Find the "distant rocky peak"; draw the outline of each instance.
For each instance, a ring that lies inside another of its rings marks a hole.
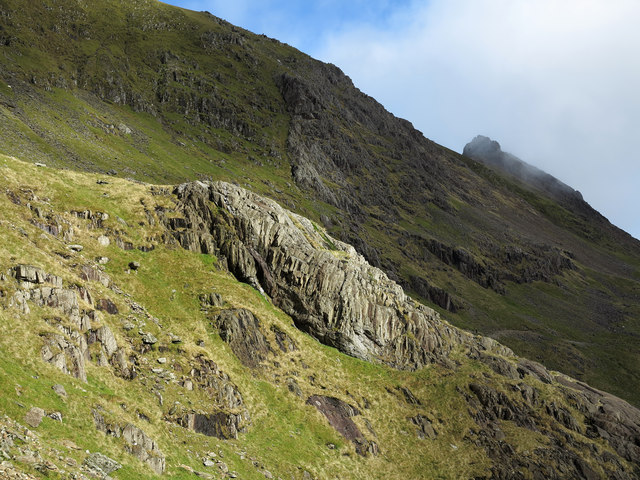
[[[599,215],[584,201],[580,192],[559,180],[555,177],[509,153],[502,150],[499,143],[486,136],[478,135],[470,142],[466,144],[462,154],[514,177],[521,182],[542,192],[554,200],[573,210],[589,215]]]
[[[481,158],[488,159],[495,158],[503,154],[500,143],[486,136],[481,135],[477,135],[472,141],[466,144],[463,151],[463,155],[473,158],[479,157]]]

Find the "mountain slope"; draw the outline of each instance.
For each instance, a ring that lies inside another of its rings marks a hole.
[[[500,144],[496,141],[484,136],[478,135],[464,147],[463,154],[499,171],[520,182],[523,186],[534,189],[569,210],[573,213],[582,217],[590,223],[594,224],[618,238],[620,242],[625,243],[629,241],[629,235],[613,226],[600,214],[584,201],[582,194],[551,175],[525,162],[512,154],[502,151]]]
[[[338,68],[314,60],[281,43],[234,27],[209,14],[177,9],[151,0],[91,2],[49,0],[27,5],[16,0],[0,0],[0,64],[0,126],[2,151],[25,159],[161,183],[198,179],[232,180],[270,197],[326,227],[333,236],[352,244],[365,258],[422,300],[430,303],[453,324],[488,334],[521,353],[640,405],[640,303],[640,243],[602,220],[577,211],[490,168],[429,141],[408,122],[394,117],[373,99],[358,91]]]
[[[320,227],[265,198],[224,182],[183,184],[175,188],[144,184],[36,166],[0,155],[2,226],[0,233],[0,332],[0,403],[2,432],[0,473],[6,476],[21,472],[36,478],[76,475],[121,478],[298,478],[605,478],[632,479],[640,477],[640,411],[621,400],[512,354],[493,340],[466,333],[446,324],[435,312],[408,299],[386,276]],[[311,301],[305,305],[285,302],[315,282],[333,288],[325,273],[338,270],[355,281],[349,287],[364,307],[336,320],[337,338],[323,334],[324,323],[304,323],[305,315],[326,313],[328,305]],[[402,360],[422,359],[418,370],[392,368],[393,357],[374,355],[377,346],[392,338],[406,339]],[[393,306],[404,318],[377,331],[362,325],[373,307]],[[364,348],[372,354],[368,362],[344,354],[364,332],[372,342]],[[341,337],[333,349],[302,333],[292,322],[328,344]],[[273,304],[292,309],[292,318]],[[271,289],[271,299],[259,292]]]

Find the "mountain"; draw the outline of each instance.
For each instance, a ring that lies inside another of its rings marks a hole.
[[[67,428],[44,420],[46,446],[59,452],[70,438],[84,450],[102,449],[124,463],[122,478],[148,474],[123,452],[147,444],[140,457],[159,468],[163,463],[150,442],[129,424],[155,440],[170,474],[188,477],[199,461],[224,461],[195,446],[203,435],[184,432],[190,428],[240,440],[208,444],[210,452],[243,457],[285,477],[327,476],[323,466],[334,464],[342,477],[514,477],[510,470],[549,476],[633,478],[637,458],[636,409],[601,390],[640,406],[640,243],[598,214],[572,189],[546,175],[522,176],[532,170],[483,139],[471,143],[490,147],[461,155],[438,145],[359,90],[336,66],[323,64],[278,41],[247,32],[205,12],[189,12],[154,1],[0,0],[0,152],[6,154],[3,265],[6,275],[3,356],[3,390],[17,393],[3,398],[7,427],[24,419],[25,398],[38,407],[79,417]],[[15,321],[15,292],[73,287],[90,324],[25,295]],[[316,250],[299,250],[274,234],[270,217],[257,217],[266,207],[282,224],[287,216]],[[33,376],[88,394],[65,403]],[[86,342],[89,388],[62,374],[77,374]],[[314,405],[340,421],[336,431],[312,410]],[[212,189],[226,181],[231,211]],[[238,474],[253,476],[260,470],[237,460]],[[258,193],[248,213],[235,201]],[[183,342],[158,337],[164,324]],[[435,444],[412,437],[414,427],[428,438],[437,432]],[[100,236],[111,260],[101,267]],[[349,287],[342,295],[335,284],[342,277]],[[47,166],[37,170],[9,157]],[[85,456],[74,450],[71,460],[82,463]],[[558,445],[568,446],[575,457],[561,452]],[[128,377],[146,368],[141,380]],[[240,331],[252,332],[246,345]],[[272,201],[293,212],[283,214]],[[182,441],[186,448],[167,452]],[[75,241],[83,251],[68,250]]]
[[[384,272],[368,264],[353,248],[330,236],[322,226],[283,208],[272,200],[226,182],[191,182],[169,187],[40,166],[1,155],[0,170],[3,179],[0,294],[1,478],[254,478],[322,479],[327,478],[640,478],[640,411],[622,400],[515,354],[494,340],[465,332],[449,324],[435,311],[411,299]]]
[[[521,184],[532,189],[546,196],[577,215],[581,216],[591,223],[600,223],[600,227],[604,230],[608,229],[622,237],[626,237],[625,233],[614,229],[605,218],[584,201],[582,194],[551,175],[524,161],[512,154],[502,151],[500,144],[486,136],[478,135],[464,147],[463,154],[515,179]]]

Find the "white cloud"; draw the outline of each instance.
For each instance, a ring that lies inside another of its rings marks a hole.
[[[457,151],[477,133],[486,134],[501,142],[503,148],[540,167],[581,191],[590,203],[616,224],[640,238],[636,209],[640,202],[640,162],[634,144],[640,137],[640,30],[636,27],[640,13],[640,2],[620,0],[485,0],[433,0],[428,3],[415,1],[406,11],[398,11],[384,29],[351,24],[348,29],[335,33],[311,54],[340,66],[362,90],[376,98],[395,114],[408,119],[427,136]]]

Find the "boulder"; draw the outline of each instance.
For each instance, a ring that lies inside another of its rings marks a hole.
[[[41,408],[37,407],[33,407],[25,414],[25,421],[29,426],[33,428],[37,428],[40,424],[45,416],[45,411]]]
[[[114,460],[100,453],[95,452],[89,455],[83,463],[89,471],[100,478],[105,478],[113,472],[123,467]]]
[[[52,386],[52,388],[57,395],[64,399],[66,399],[67,395],[65,388],[60,384],[56,384]]]
[[[143,334],[142,338],[142,342],[147,345],[152,345],[157,343],[158,339],[152,334],[148,332]]]
[[[100,246],[105,247],[109,246],[110,242],[110,238],[104,235],[101,235],[97,237],[97,241]]]

